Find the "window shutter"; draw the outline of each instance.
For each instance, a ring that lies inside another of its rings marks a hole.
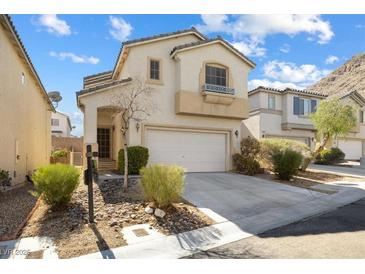
[[[294,97],[293,100],[293,111],[294,115],[299,115],[299,97]]]
[[[315,112],[316,110],[317,104],[317,100],[311,100],[311,113]]]
[[[361,124],[362,123],[364,122],[364,111],[361,110],[360,113],[360,120],[359,118]]]

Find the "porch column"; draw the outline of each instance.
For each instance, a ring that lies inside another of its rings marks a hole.
[[[97,107],[91,105],[87,105],[85,106],[84,115],[84,142],[83,163],[85,167],[86,165],[86,159],[85,155],[86,151],[86,145],[92,145],[92,149],[93,153],[98,151],[97,136]]]

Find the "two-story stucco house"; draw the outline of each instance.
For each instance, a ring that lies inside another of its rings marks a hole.
[[[265,138],[283,138],[296,140],[307,144],[310,148],[314,149],[315,145],[315,130],[313,124],[309,118],[310,114],[315,111],[320,101],[326,99],[327,95],[319,93],[287,88],[282,90],[264,87],[261,86],[248,92],[249,98],[250,112],[249,119],[242,122],[242,131],[244,136],[251,136],[258,139]],[[344,151],[346,159],[359,160],[362,156],[365,149],[365,135],[364,112],[365,100],[357,91],[338,94],[345,104],[355,104],[359,110],[359,121],[354,130],[345,137],[339,137],[332,141],[331,145],[339,148]]]
[[[0,122],[1,126],[0,145],[1,156],[0,159],[0,169],[9,171],[13,184],[21,183],[25,180],[26,176],[31,174],[36,168],[49,162],[51,147],[51,113],[54,109],[40,80],[24,47],[17,33],[9,15],[0,15]]]
[[[144,79],[152,88],[152,96],[158,103],[158,111],[152,113],[148,120],[141,123],[135,121],[130,128],[128,137],[130,145],[140,145],[148,147],[150,154],[149,163],[161,163],[181,165],[191,172],[206,171],[225,171],[231,169],[231,155],[238,150],[241,137],[241,120],[248,118],[248,105],[247,78],[249,71],[255,67],[254,63],[221,38],[208,39],[194,28],[191,29],[124,42],[113,71],[85,77],[83,90],[77,92],[77,104],[84,114],[84,144],[92,144],[99,153],[99,162],[111,162],[114,169],[118,151],[122,146],[119,121],[110,104],[110,98],[116,93],[123,92],[123,88],[134,78]]]
[[[69,116],[63,113],[56,111],[58,112],[52,113],[51,120],[51,131],[53,136],[62,137],[70,137],[71,135],[72,127],[71,122]]]

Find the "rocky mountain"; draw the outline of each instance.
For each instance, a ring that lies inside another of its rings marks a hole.
[[[307,90],[324,94],[331,95],[343,92],[353,91],[355,90],[365,97],[365,52],[354,56],[348,61],[344,64],[322,79],[313,85],[306,89]]]

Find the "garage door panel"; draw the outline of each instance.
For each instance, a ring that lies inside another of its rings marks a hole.
[[[345,154],[345,159],[352,160],[358,160],[361,158],[362,154],[362,144],[361,140],[338,140],[338,148],[340,148]]]
[[[225,171],[227,146],[227,134],[223,133],[191,132],[186,131],[164,130],[148,129],[146,136],[146,144],[150,152],[150,163],[176,164],[185,167],[189,172],[208,171]]]

